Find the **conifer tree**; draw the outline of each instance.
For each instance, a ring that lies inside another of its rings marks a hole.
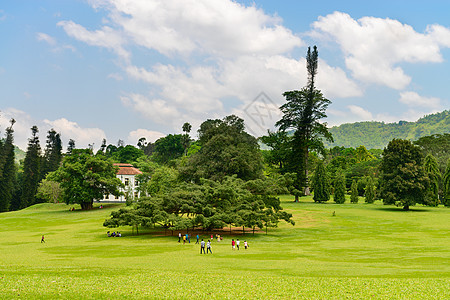
[[[67,154],[71,154],[73,149],[75,149],[75,141],[72,139],[70,139],[68,143],[67,150],[66,154],[67,152]]]
[[[329,200],[330,198],[330,188],[329,177],[324,166],[323,161],[319,161],[317,164],[313,178],[313,182],[314,196],[313,198],[315,202],[325,202]]]
[[[62,144],[60,134],[53,129],[48,131],[46,146],[42,166],[42,174],[41,179],[45,178],[48,173],[56,170],[59,166],[61,162],[62,158]]]
[[[357,186],[358,186],[356,181],[355,178],[352,182],[351,187],[351,193],[350,202],[353,203],[358,203],[359,199],[358,190]]]
[[[12,119],[11,118],[10,125],[6,130],[6,136],[5,140],[2,144],[0,154],[2,166],[2,172],[0,176],[0,212],[8,211],[11,203],[15,188],[16,171],[14,159],[15,158],[14,154],[13,135],[14,130],[12,128],[16,120]]]
[[[375,187],[373,179],[371,176],[369,176],[367,182],[365,190],[365,202],[368,203],[374,203],[375,197]]]
[[[427,189],[426,201],[428,205],[437,206],[439,199],[439,183],[441,179],[441,175],[438,164],[436,159],[433,155],[429,154],[424,158],[424,167],[429,179],[430,179],[430,184]]]
[[[450,158],[447,162],[447,166],[443,177],[443,204],[446,206],[450,206]]]
[[[335,203],[341,204],[345,202],[345,194],[346,190],[345,183],[345,176],[342,171],[343,170],[339,170],[336,175],[336,177],[334,181],[334,199]]]
[[[38,134],[39,131],[36,125],[31,128],[32,136],[29,141],[23,167],[23,177],[22,192],[21,199],[20,208],[24,208],[28,206],[32,205],[36,203],[36,195],[38,187],[39,182],[41,177],[41,149]]]

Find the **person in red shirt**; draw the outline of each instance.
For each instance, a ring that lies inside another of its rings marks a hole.
[[[232,250],[235,250],[235,242],[233,238],[231,243],[232,247]]]

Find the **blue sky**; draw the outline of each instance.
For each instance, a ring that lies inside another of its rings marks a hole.
[[[61,133],[65,148],[69,138],[75,139],[77,147],[85,147],[89,144],[100,145],[103,138],[114,145],[119,139],[134,145],[141,136],[151,141],[170,133],[180,133],[184,121],[193,124],[193,138],[200,123],[209,118],[220,118],[233,113],[245,119],[249,133],[261,135],[281,117],[277,108],[284,103],[282,92],[303,87],[306,82],[305,54],[308,46],[318,45],[320,59],[317,86],[332,103],[327,112],[329,125],[372,120],[395,122],[402,120],[414,121],[426,114],[449,109],[450,55],[450,4],[446,1],[232,1],[225,0],[167,1],[135,0],[109,1],[105,0],[71,1],[50,0],[46,1],[26,0],[22,1],[3,1],[0,5],[0,128],[3,133],[10,118],[15,117],[15,143],[25,150],[31,126],[38,125],[42,144],[50,127]]]

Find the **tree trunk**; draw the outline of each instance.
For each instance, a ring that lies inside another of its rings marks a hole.
[[[409,209],[409,205],[405,205],[403,208],[403,210],[408,211]]]
[[[299,202],[299,197],[296,193],[294,202]]]
[[[79,205],[81,205],[81,209],[84,210],[89,210],[93,208],[93,202],[83,202]]]
[[[245,235],[245,226],[243,226],[243,235]]]

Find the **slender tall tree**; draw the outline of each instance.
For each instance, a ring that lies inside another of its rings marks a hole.
[[[369,176],[366,184],[365,191],[365,202],[368,203],[374,203],[375,199],[375,187],[373,179],[371,176]]]
[[[297,177],[295,184],[298,190],[302,190],[304,195],[309,194],[308,171],[308,158],[310,150],[315,150],[323,154],[325,153],[325,149],[322,140],[324,138],[329,141],[333,141],[332,135],[328,130],[325,123],[320,123],[319,120],[326,117],[326,109],[331,101],[325,98],[321,92],[315,88],[315,77],[317,73],[318,65],[318,53],[317,48],[315,45],[312,52],[309,46],[306,59],[307,64],[308,78],[307,86],[300,90],[289,91],[284,93],[287,102],[279,108],[284,116],[275,124],[282,131],[286,131],[293,130],[294,132],[291,144],[291,154],[289,160],[289,171],[296,173]],[[295,195],[296,201],[298,201],[298,195]]]
[[[0,151],[0,161],[2,164],[2,172],[0,176],[0,212],[8,211],[9,209],[14,192],[15,187],[16,171],[14,159],[15,158],[14,154],[13,135],[14,130],[12,128],[16,120],[12,119],[11,118],[10,125],[6,130],[6,136],[5,140],[2,144]]]
[[[68,145],[67,148],[67,154],[71,154],[73,150],[74,148],[75,150],[75,141],[73,139],[69,139]]]
[[[357,182],[354,178],[351,185],[351,193],[350,202],[353,203],[358,203],[359,199],[357,184]]]
[[[32,136],[29,140],[26,155],[24,161],[23,170],[22,193],[21,197],[20,208],[24,208],[28,206],[32,205],[36,203],[36,195],[38,187],[39,182],[41,178],[41,149],[38,134],[39,131],[36,125],[31,128]]]
[[[189,134],[192,128],[191,124],[187,122],[183,124],[182,129],[185,134],[183,136],[183,141],[184,153],[186,157],[187,155],[187,150],[189,147],[190,143],[190,139]]]
[[[324,166],[323,161],[319,161],[316,166],[312,182],[313,183],[314,195],[313,200],[316,202],[325,202],[329,200],[330,198],[330,186],[329,177]]]
[[[345,202],[345,194],[346,190],[345,181],[345,176],[342,170],[339,170],[336,175],[336,177],[334,181],[334,199],[335,203],[341,204]]]
[[[438,205],[439,197],[439,183],[442,177],[439,168],[438,163],[435,157],[431,154],[427,154],[424,160],[424,167],[430,181],[430,185],[428,186],[427,193],[427,204],[434,206]]]
[[[42,175],[41,179],[45,178],[48,173],[56,170],[59,166],[61,162],[62,158],[62,144],[60,134],[53,129],[48,131],[45,151],[42,163]]]
[[[443,177],[443,204],[446,206],[450,206],[450,158],[447,162],[447,166]]]

